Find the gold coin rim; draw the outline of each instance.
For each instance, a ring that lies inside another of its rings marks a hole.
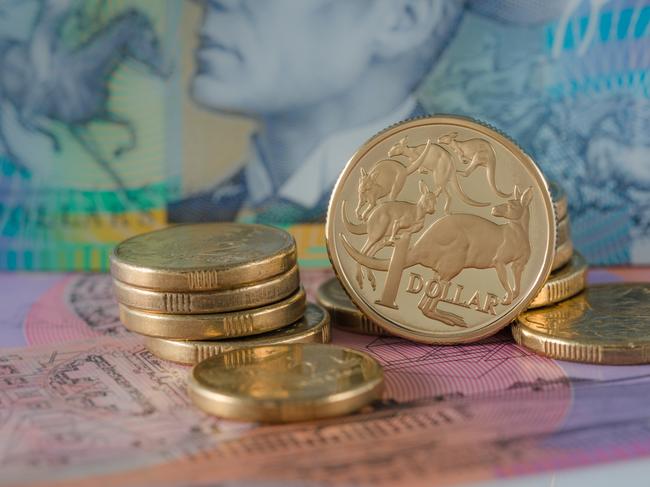
[[[135,287],[117,280],[113,278],[113,288],[115,296],[118,302],[133,308],[166,314],[198,314],[221,313],[261,307],[282,300],[296,291],[299,287],[300,283],[298,266],[296,266],[288,272],[270,279],[247,286],[237,288],[213,291],[187,292],[164,292]]]
[[[647,342],[636,342],[627,346],[611,345],[587,344],[565,338],[560,338],[534,331],[518,318],[511,327],[513,337],[516,343],[521,346],[543,356],[557,360],[606,365],[637,365],[650,363],[650,336]],[[590,286],[588,289],[595,288],[613,287],[648,283],[609,283]],[[540,313],[544,309],[534,309],[530,313]],[[558,303],[554,306],[561,306],[563,303]]]
[[[257,257],[252,261],[228,268],[224,268],[216,266],[207,266],[183,269],[163,268],[142,266],[122,260],[118,255],[119,247],[125,243],[151,233],[166,231],[189,226],[218,225],[223,224],[218,222],[208,223],[171,225],[167,227],[137,235],[123,241],[114,248],[110,255],[110,272],[115,279],[133,286],[159,291],[188,292],[223,290],[240,287],[270,278],[287,272],[297,265],[297,250],[295,239],[287,232],[279,228],[260,224],[241,224],[234,222],[226,223],[230,225],[253,226],[276,232],[287,238],[288,243],[287,248],[282,248],[273,253],[261,257]],[[205,280],[205,285],[201,279],[191,279],[198,274],[209,274],[212,278]]]
[[[191,371],[188,383],[188,394],[195,405],[204,411],[227,419],[273,423],[304,421],[328,418],[347,414],[357,411],[374,400],[381,398],[384,388],[384,375],[382,367],[376,359],[368,354],[351,348],[332,345],[309,343],[286,344],[252,348],[285,347],[333,347],[360,355],[375,366],[375,377],[356,388],[343,391],[306,401],[296,401],[276,399],[259,399],[243,396],[235,396],[217,391],[203,384],[196,376],[197,367],[209,360],[216,359],[230,353],[235,353],[239,350],[231,350],[195,365]]]
[[[308,303],[306,307],[317,308],[322,312],[322,319],[314,323],[308,323],[308,328],[288,336],[279,333],[283,328],[291,326],[302,319],[308,319],[299,317],[292,322],[262,334],[239,337],[235,339],[211,340],[177,340],[153,337],[145,337],[145,346],[152,354],[162,359],[186,365],[193,365],[221,353],[232,350],[256,346],[278,345],[293,343],[329,343],[331,338],[330,329],[330,316],[325,309],[314,303]]]
[[[570,260],[575,251],[572,239],[569,239],[560,245],[556,248],[552,266],[552,272],[556,271],[567,264]]]
[[[587,276],[588,266],[586,259],[578,252],[574,252],[570,260],[566,265],[550,275],[548,279],[538,294],[529,304],[528,309],[533,309],[553,304],[567,299],[577,294],[585,289]]]
[[[560,221],[564,219],[568,216],[568,198],[566,193],[563,187],[557,181],[548,179],[548,181],[552,199],[554,200],[556,214],[556,218]]]
[[[387,332],[378,325],[374,323],[356,307],[349,297],[346,290],[340,283],[337,277],[334,276],[321,284],[318,289],[316,298],[318,303],[329,312],[331,319],[331,326],[344,331],[359,334],[371,336],[389,336]],[[349,300],[349,306],[341,306],[329,296],[326,289],[337,281]]]
[[[145,336],[183,340],[200,340],[238,337],[261,334],[272,331],[297,321],[304,314],[306,303],[306,294],[303,288],[299,288],[296,292],[284,299],[261,307],[227,313],[193,314],[167,314],[150,312],[118,303],[120,320],[128,330]]]
[[[455,115],[440,115],[413,119],[398,123],[377,134],[362,145],[349,160],[339,176],[331,194],[327,212],[325,233],[327,253],[335,273],[355,305],[374,322],[391,334],[425,344],[449,345],[474,342],[493,335],[510,324],[527,306],[530,300],[537,295],[552,270],[556,235],[556,223],[555,206],[550,193],[549,185],[540,168],[528,154],[508,137],[492,127],[472,118]],[[372,148],[386,139],[408,129],[432,125],[449,125],[472,129],[488,137],[496,140],[512,153],[519,162],[528,170],[541,191],[548,222],[548,237],[542,267],[523,298],[507,312],[502,314],[499,318],[476,327],[477,329],[452,337],[446,336],[442,337],[433,332],[417,332],[405,329],[398,323],[386,318],[369,306],[354,292],[341,265],[335,247],[334,222],[333,207],[345,183],[355,167]]]

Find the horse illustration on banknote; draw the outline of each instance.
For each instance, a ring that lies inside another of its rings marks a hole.
[[[78,46],[68,47],[59,36],[64,24],[75,11],[70,0],[44,2],[35,23],[32,34],[27,41],[7,40],[0,44],[0,100],[12,106],[22,128],[48,137],[55,151],[61,151],[61,144],[52,127],[57,123],[63,124],[72,136],[108,176],[119,190],[125,190],[124,180],[111,165],[111,159],[119,157],[137,147],[137,133],[132,121],[112,111],[108,106],[109,94],[108,83],[115,71],[127,60],[131,59],[146,67],[155,75],[166,76],[166,70],[158,38],[150,19],[142,11],[130,9],[114,17]],[[99,142],[90,130],[90,125],[98,122],[122,127],[128,135],[128,141],[114,149],[111,155],[105,155]],[[13,164],[26,174],[32,171],[11,149],[12,145],[0,126],[0,138]]]
[[[357,262],[357,284],[363,288],[363,267],[367,268],[367,278],[375,291],[376,283],[373,271],[386,272],[383,295],[377,303],[396,309],[395,298],[387,289],[396,289],[405,269],[418,265],[432,270],[435,277],[425,282],[421,276],[412,272],[407,291],[415,294],[425,291],[418,307],[425,316],[451,326],[468,327],[462,316],[438,308],[439,302],[448,302],[495,315],[495,305],[508,305],[519,296],[522,273],[531,256],[531,249],[529,233],[530,205],[533,195],[532,187],[521,189],[516,184],[510,194],[496,190],[496,185],[489,184],[498,197],[509,197],[504,203],[492,204],[491,215],[499,221],[466,211],[450,212],[449,207],[451,198],[447,192],[443,215],[436,217],[436,200],[443,190],[439,184],[433,192],[420,180],[420,198],[416,203],[391,199],[383,200],[370,211],[366,222],[357,224],[349,221],[344,201],[341,206],[343,225],[350,235],[367,235],[367,240],[359,251],[352,245],[346,235],[342,234],[342,242],[349,255]],[[477,291],[467,302],[460,301],[458,289],[453,298],[449,298],[454,279],[464,270],[469,269],[494,270],[505,293],[502,297],[490,292],[483,299]],[[493,184],[497,158],[489,159],[495,153],[491,143],[483,139],[475,138],[461,143],[472,142],[461,150],[474,167],[485,166],[492,175],[487,177]],[[405,241],[402,265],[395,266],[395,256],[400,241]],[[378,258],[375,254],[387,247],[395,247],[390,258]],[[438,139],[450,145],[454,144],[457,134],[444,134]],[[471,208],[480,206],[473,200],[461,198]],[[417,157],[422,158],[429,150],[429,143]],[[434,221],[427,226],[424,219],[433,215]],[[394,145],[390,152],[395,157],[399,152]],[[407,147],[403,138],[397,145]],[[416,238],[414,244],[410,244],[412,236]]]

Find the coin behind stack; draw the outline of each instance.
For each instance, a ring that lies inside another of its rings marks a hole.
[[[290,344],[247,348],[229,351],[200,362],[192,371],[188,388],[190,397],[197,406],[206,412],[230,419],[269,422],[303,421],[342,415],[358,410],[373,400],[380,398],[383,387],[383,372],[375,359],[361,352],[331,345],[309,344]]]
[[[587,270],[588,268],[587,263],[583,256],[579,253],[575,252],[570,261],[566,265],[551,273],[551,274],[538,294],[528,305],[528,309],[541,307],[560,302],[567,299],[584,290],[586,285]]]
[[[302,318],[293,323],[270,332],[242,338],[215,340],[176,340],[148,337],[145,342],[146,347],[155,355],[163,359],[185,364],[194,364],[213,356],[226,351],[257,346],[276,345],[294,343],[328,343],[330,339],[330,319],[328,313],[318,305],[309,302]]]
[[[332,326],[347,331],[355,333],[380,336],[388,333],[373,322],[357,308],[347,295],[336,276],[321,284],[317,292],[317,300],[330,314]]]
[[[522,314],[512,328],[513,335],[517,343],[538,353],[555,359],[602,364],[639,364],[650,363],[650,283],[612,284],[590,286],[584,292],[570,299],[548,307],[532,310]]]

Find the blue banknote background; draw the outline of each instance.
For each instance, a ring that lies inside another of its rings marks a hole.
[[[534,157],[548,176],[562,183],[569,195],[573,237],[576,245],[593,262],[608,264],[650,261],[650,114],[648,68],[650,64],[650,4],[637,1],[611,1],[573,2],[567,1],[559,17],[536,23],[522,8],[519,19],[491,19],[478,15],[467,15],[455,38],[421,91],[421,98],[429,110],[467,114],[487,121],[509,134]]]
[[[172,222],[235,219],[283,224],[322,221],[334,179],[353,150],[376,131],[401,119],[431,113],[458,113],[481,119],[506,132],[536,159],[548,176],[561,182],[569,196],[574,243],[595,264],[650,263],[650,120],[647,73],[650,62],[650,1],[627,0],[413,0],[377,1],[204,0],[199,24],[185,37],[179,38],[179,26],[192,3],[175,0],[0,0],[0,269],[105,269],[111,247],[122,238]],[[181,191],[183,175],[193,166],[183,159],[183,135],[196,130],[182,118],[180,103],[191,103],[220,117],[233,112],[257,119],[261,129],[251,138],[251,151],[218,181],[207,181],[202,190]],[[187,86],[181,82],[178,44],[196,45],[194,75]],[[111,32],[120,43],[110,58],[98,56]],[[364,46],[380,45],[387,55],[365,52]],[[92,57],[81,55],[96,40]]]

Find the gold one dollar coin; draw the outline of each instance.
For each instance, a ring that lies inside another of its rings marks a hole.
[[[488,126],[466,118],[453,116],[434,116],[404,122],[381,132],[360,148],[348,163],[335,186],[328,210],[326,232],[328,252],[334,268],[345,290],[359,309],[373,321],[389,332],[418,342],[445,344],[472,342],[493,334],[510,323],[538,293],[551,271],[556,239],[556,217],[547,182],[533,160],[508,138]]]
[[[320,285],[317,294],[317,300],[330,314],[332,326],[339,328],[343,330],[355,333],[378,336],[387,334],[385,330],[369,320],[353,303],[345,292],[337,278],[334,277]]]
[[[257,346],[296,343],[328,343],[330,339],[330,320],[327,312],[321,307],[315,304],[309,303],[302,318],[291,324],[270,332],[243,338],[233,339],[198,341],[200,340],[172,340],[159,338],[147,337],[144,343],[151,353],[163,359],[184,364],[195,364],[220,353],[231,350]]]
[[[381,396],[384,381],[382,369],[378,362],[367,354],[354,350],[331,345],[313,344],[290,344],[286,345],[264,346],[229,351],[200,362],[193,368],[188,387],[190,397],[197,406],[206,412],[230,419],[273,423],[310,420],[343,415],[356,411]]]
[[[220,313],[264,306],[285,298],[295,292],[299,286],[299,269],[295,267],[286,273],[258,283],[239,288],[214,291],[188,292],[164,292],[145,289],[132,286],[117,280],[113,281],[114,293],[118,302],[130,307],[162,313],[181,314],[193,314]]]
[[[551,274],[538,294],[530,303],[528,308],[535,308],[552,304],[565,300],[577,294],[585,289],[588,266],[586,261],[582,255],[577,252],[575,252],[568,264]]]
[[[600,364],[639,364],[650,363],[650,284],[607,284],[587,287],[585,292],[570,299],[548,307],[526,312],[520,316],[512,328],[513,335],[517,343],[538,353],[555,359]]]
[[[164,314],[145,311],[120,304],[120,319],[127,329],[146,336],[187,340],[198,340],[230,338],[259,334],[271,331],[293,323],[301,318],[305,310],[306,298],[304,290],[300,289],[295,293],[280,301],[261,307],[226,313],[196,314]]]
[[[227,289],[241,286],[268,279],[287,272],[296,265],[296,248],[294,238],[283,230],[263,225],[231,223],[206,223],[173,226],[139,235],[125,240],[116,247],[111,256],[111,273],[115,279],[130,285],[161,291],[197,291]]]

